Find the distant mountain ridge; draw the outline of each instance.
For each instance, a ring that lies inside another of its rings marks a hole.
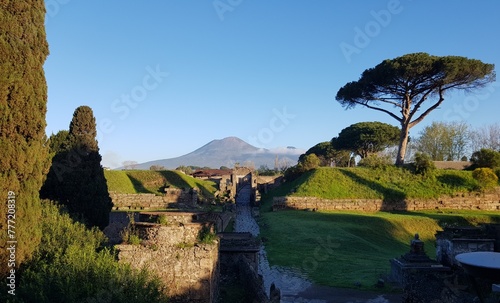
[[[291,147],[284,148],[276,150],[271,150],[255,147],[236,137],[228,137],[220,140],[213,140],[192,152],[182,156],[174,158],[150,161],[136,165],[137,169],[148,169],[153,165],[162,166],[168,169],[174,169],[180,166],[194,166],[218,168],[222,166],[233,167],[237,162],[242,166],[253,165],[256,169],[265,164],[270,168],[274,168],[277,156],[279,164],[286,163],[291,167],[297,163],[299,155],[305,152],[305,151]]]

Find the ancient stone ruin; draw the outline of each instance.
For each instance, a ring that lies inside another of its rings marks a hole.
[[[450,227],[436,233],[436,254],[437,260],[430,259],[424,252],[423,242],[416,236],[411,242],[411,251],[401,257],[390,260],[392,281],[402,286],[404,293],[402,302],[432,302],[455,303],[468,303],[477,300],[476,288],[481,289],[491,300],[487,302],[498,302],[500,294],[494,292],[494,281],[486,279],[476,279],[471,284],[471,277],[467,275],[455,258],[458,254],[477,251],[500,252],[500,224],[486,224],[479,227]]]

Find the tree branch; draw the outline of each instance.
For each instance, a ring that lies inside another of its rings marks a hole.
[[[391,112],[382,108],[377,107],[373,106],[371,106],[367,104],[361,102],[355,101],[353,101],[354,103],[359,104],[371,109],[383,112],[389,115],[400,122],[403,120]]]
[[[414,126],[420,122],[432,111],[438,107],[444,101],[443,90],[442,88],[439,88],[439,99],[435,104],[430,107],[417,118],[409,123],[409,128],[410,128]]]

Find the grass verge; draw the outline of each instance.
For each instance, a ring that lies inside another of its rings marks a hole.
[[[415,233],[419,233],[420,237],[425,243],[425,250],[431,258],[435,258],[435,232],[448,225],[476,225],[480,223],[500,223],[500,213],[488,212],[464,211],[443,212],[431,211],[391,213],[386,212],[368,213],[344,212],[326,212],[283,211],[279,212],[262,212],[260,221],[262,237],[266,239],[265,245],[270,264],[295,268],[303,272],[317,284],[336,287],[352,288],[359,283],[362,289],[375,289],[374,285],[379,278],[387,276],[390,270],[389,260],[409,252],[409,243]]]

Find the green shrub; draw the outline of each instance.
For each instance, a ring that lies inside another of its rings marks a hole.
[[[496,168],[494,171],[496,176],[500,179],[500,168]]]
[[[486,168],[482,167],[484,168],[477,168],[473,171],[472,175],[474,179],[478,181],[478,185],[481,190],[492,188],[498,185],[498,178],[491,168]]]
[[[430,156],[426,154],[422,153],[416,153],[415,158],[414,166],[415,170],[415,173],[423,175],[428,175],[437,169],[436,168],[436,167]]]
[[[380,156],[376,154],[372,154],[374,155],[369,155],[369,156],[362,159],[358,164],[360,166],[372,168],[385,168],[392,165],[393,164],[391,159],[390,156]]]
[[[176,245],[177,247],[178,248],[182,248],[180,249],[186,248],[190,248],[194,247],[194,243],[182,242],[181,242]]]
[[[127,244],[136,245],[140,245],[141,243],[141,241],[138,235],[134,234],[130,234],[127,242],[129,243]]]
[[[203,244],[213,244],[213,242],[217,239],[217,235],[214,233],[212,231],[210,227],[211,226],[204,225],[206,226],[203,226],[199,233],[198,237],[198,241]]]
[[[134,270],[127,264],[118,263],[115,258],[115,253],[108,248],[103,248],[104,235],[97,229],[88,230],[82,223],[74,223],[67,214],[61,215],[59,209],[56,205],[45,202],[43,209],[43,220],[41,221],[43,234],[41,243],[30,262],[26,263],[19,272],[22,272],[16,292],[15,302],[61,303],[66,302],[129,302],[133,303],[152,302],[168,302],[159,278],[153,276],[145,270],[138,271]]]
[[[473,162],[473,166],[476,168],[486,167],[489,168],[493,168],[500,167],[500,152],[490,149],[482,149],[473,153],[471,158],[471,162]]]
[[[298,165],[297,165],[300,170],[304,172],[305,171],[311,170],[316,168],[319,167],[321,161],[320,160],[315,154],[311,154],[304,156],[302,160],[300,161],[299,161]]]
[[[158,223],[162,225],[167,226],[169,223],[166,215],[158,215],[156,221],[156,223]]]

